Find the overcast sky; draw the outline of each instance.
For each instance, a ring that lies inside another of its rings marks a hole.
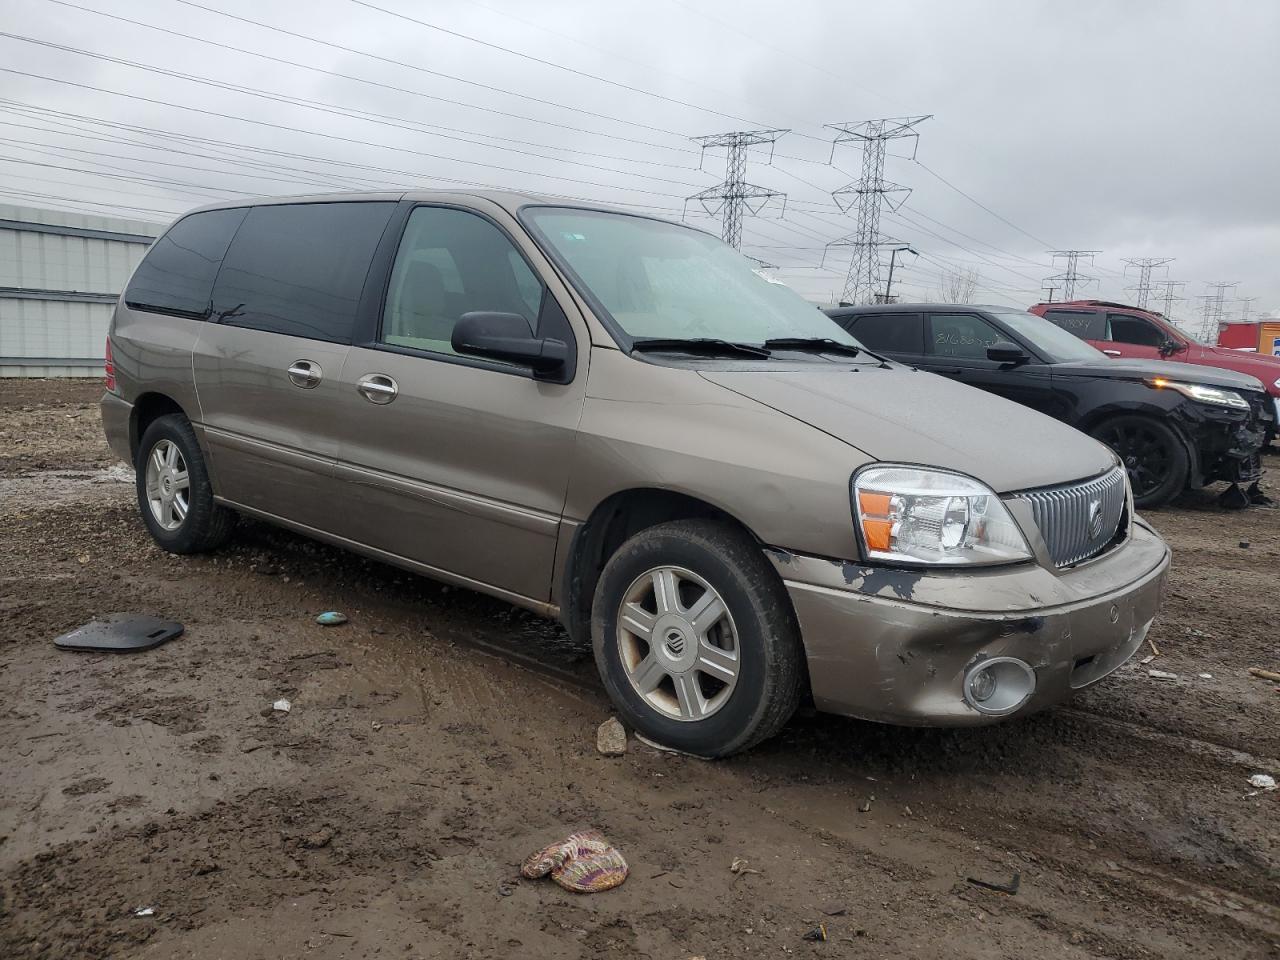
[[[895,294],[938,299],[941,280],[951,269],[978,269],[978,300],[1025,305],[1041,300],[1052,247],[1100,250],[1081,294],[1128,300],[1125,257],[1174,257],[1152,277],[1187,281],[1173,315],[1198,319],[1206,281],[1238,281],[1232,297],[1256,297],[1251,312],[1280,314],[1280,3],[1081,0],[1074,2],[735,2],[731,0],[560,0],[534,3],[511,0],[257,0],[4,0],[0,36],[0,66],[50,79],[0,72],[0,199],[162,221],[209,199],[358,187],[491,185],[626,204],[679,218],[685,197],[724,177],[724,152],[699,158],[693,136],[764,127],[785,128],[771,165],[759,153],[748,168],[748,180],[788,194],[785,217],[777,204],[747,222],[743,251],[777,265],[783,279],[814,300],[839,294],[849,251],[822,247],[854,229],[829,196],[861,167],[857,149],[841,145],[831,166],[831,123],[924,114],[915,164],[910,141],[894,143],[885,176],[915,191],[882,228],[922,254],[899,264]],[[138,21],[124,24],[77,7]]]

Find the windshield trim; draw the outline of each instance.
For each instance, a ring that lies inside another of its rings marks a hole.
[[[539,249],[561,274],[561,278],[585,301],[622,351],[630,355],[637,341],[646,338],[631,336],[619,323],[541,230],[535,219],[527,216],[528,212],[539,210],[558,210],[596,213],[647,220],[696,232],[715,238],[710,232],[690,225],[647,214],[594,205],[529,202],[518,207],[515,214],[517,220]]]

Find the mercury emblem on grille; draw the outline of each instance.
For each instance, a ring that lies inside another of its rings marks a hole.
[[[1104,519],[1102,507],[1102,501],[1099,499],[1095,499],[1090,502],[1088,518],[1088,531],[1091,539],[1097,538],[1102,532]]]

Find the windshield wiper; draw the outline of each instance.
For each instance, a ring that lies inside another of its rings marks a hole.
[[[631,351],[673,351],[706,354],[727,354],[765,358],[771,356],[771,351],[763,347],[716,338],[646,338],[634,340]]]
[[[851,356],[856,356],[866,352],[862,347],[856,345],[843,343],[830,338],[813,338],[788,337],[767,339],[762,346],[770,349],[841,353]]]

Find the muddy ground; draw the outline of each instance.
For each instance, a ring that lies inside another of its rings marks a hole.
[[[595,727],[610,714],[586,650],[575,649],[558,627],[496,601],[415,577],[258,524],[242,523],[233,544],[213,556],[175,559],[153,547],[135,513],[128,470],[113,466],[98,429],[98,383],[0,381],[0,958],[192,957],[683,957],[1244,958],[1280,956],[1280,791],[1253,793],[1248,777],[1280,770],[1280,691],[1246,669],[1279,669],[1280,509],[1222,513],[1204,496],[1148,516],[1175,547],[1171,594],[1152,635],[1161,655],[1149,664],[1131,663],[1066,706],[982,731],[902,730],[810,714],[749,755],[711,764],[633,744],[625,757],[607,760],[594,750]],[[598,827],[624,851],[633,873],[621,889],[588,898],[517,878],[517,863],[533,849],[585,825]],[[184,621],[186,635],[149,653],[118,657],[55,651],[52,637],[110,611],[147,612]],[[323,629],[312,618],[327,608],[347,613],[347,625]],[[975,886],[967,878],[1005,883],[1019,874],[1016,896]],[[1179,674],[1174,682],[1149,678],[1151,668]],[[269,709],[279,697],[293,702],[288,715]],[[802,939],[823,922],[828,941]]]

